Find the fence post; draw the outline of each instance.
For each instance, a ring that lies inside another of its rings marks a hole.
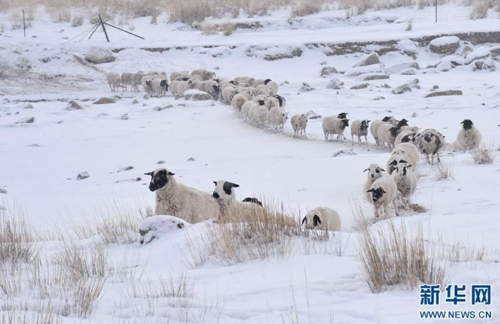
[[[26,37],[26,31],[25,16],[25,12],[23,8],[22,13],[23,11],[23,23],[24,37]]]
[[[435,22],[437,23],[438,6],[438,0],[435,0]]]

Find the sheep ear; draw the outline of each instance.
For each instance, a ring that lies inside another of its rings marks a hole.
[[[313,220],[313,222],[314,226],[318,226],[318,224],[321,224],[321,220],[319,216],[318,215],[314,215]]]
[[[401,159],[399,162],[400,163],[409,163],[406,161]]]
[[[169,177],[170,176],[174,176],[175,174],[176,173],[168,172]]]
[[[459,124],[463,124],[465,122],[463,121]]]
[[[217,181],[213,181],[213,182],[217,187]]]
[[[150,172],[146,173],[143,174],[147,175],[152,175],[153,173],[154,172]]]
[[[301,223],[302,224],[307,223],[307,217],[304,217]]]
[[[363,171],[364,172],[369,171],[369,168],[368,168]]]
[[[382,188],[381,189],[383,193],[385,193],[387,192]]]
[[[386,172],[386,170],[381,168],[380,167],[380,171],[382,171]]]
[[[411,163],[410,165],[407,165],[407,169],[408,168],[412,167]]]
[[[397,161],[395,160],[394,160],[388,165],[393,166],[397,165]]]
[[[371,190],[367,190],[367,192],[373,192],[375,190],[373,189],[369,189]]]

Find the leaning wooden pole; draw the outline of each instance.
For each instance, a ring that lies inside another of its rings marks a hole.
[[[103,22],[100,14],[98,15],[99,17],[100,23],[102,27],[108,43],[109,42],[110,42],[105,26],[104,22]]]
[[[23,11],[23,23],[24,37],[26,37],[26,31],[25,16],[25,12],[23,8],[22,13]]]

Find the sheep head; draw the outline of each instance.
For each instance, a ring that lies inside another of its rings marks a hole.
[[[171,172],[164,168],[160,168],[153,171],[144,174],[146,175],[150,175],[151,177],[149,188],[153,192],[166,186],[168,182],[170,177],[174,176],[175,174]]]
[[[371,193],[372,199],[373,202],[375,203],[382,198],[385,193],[386,193],[384,189],[380,187],[378,188],[372,188],[366,192]]]
[[[473,127],[473,123],[470,119],[466,119],[461,122],[461,123],[464,130],[468,130],[472,128]]]
[[[233,188],[238,188],[239,186],[240,185],[234,183],[223,180],[218,180],[220,181],[214,181],[215,187],[214,191],[212,195],[216,200],[230,201],[235,199],[235,194],[233,190]]]

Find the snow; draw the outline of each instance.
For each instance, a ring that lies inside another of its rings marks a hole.
[[[307,128],[307,138],[295,138],[289,122],[282,133],[251,125],[239,117],[230,106],[216,101],[189,101],[167,97],[146,99],[143,94],[124,92],[111,93],[103,72],[176,71],[203,68],[216,71],[218,77],[232,78],[245,75],[276,80],[280,85],[279,94],[285,96],[290,115],[312,111],[324,117],[347,111],[350,119],[380,119],[389,114],[422,128],[436,128],[452,143],[464,118],[471,118],[482,133],[485,143],[499,149],[500,92],[497,87],[500,71],[472,72],[468,66],[458,66],[445,73],[433,68],[418,70],[419,88],[397,96],[391,92],[396,86],[412,82],[415,76],[392,74],[390,79],[370,81],[371,86],[362,90],[350,90],[358,81],[350,76],[384,72],[384,66],[394,74],[416,61],[422,68],[442,61],[410,40],[422,36],[478,31],[498,31],[490,19],[468,21],[468,7],[440,5],[440,21],[434,24],[433,8],[372,11],[346,22],[343,11],[324,12],[288,23],[284,11],[266,18],[239,18],[235,21],[262,21],[264,27],[257,30],[238,30],[228,38],[222,35],[206,36],[190,28],[179,29],[179,24],[149,24],[150,17],[136,19],[135,33],[147,36],[143,41],[110,29],[111,47],[119,49],[115,62],[100,64],[96,70],[78,62],[91,45],[108,46],[99,30],[91,40],[68,41],[91,26],[72,28],[66,23],[53,23],[48,19],[36,19],[25,40],[21,31],[6,29],[1,38],[0,54],[2,65],[9,67],[9,77],[0,81],[0,186],[0,211],[15,218],[24,213],[28,223],[41,233],[59,230],[76,241],[80,251],[91,252],[93,244],[103,244],[99,234],[78,238],[71,229],[79,224],[92,229],[96,223],[96,214],[103,213],[116,220],[121,212],[131,215],[130,241],[104,244],[108,262],[121,270],[107,280],[92,316],[84,320],[74,315],[60,316],[63,323],[147,323],[183,322],[182,311],[191,312],[190,322],[201,323],[420,323],[419,291],[397,287],[382,293],[372,293],[367,285],[358,254],[360,242],[353,211],[358,203],[372,232],[389,227],[387,219],[374,223],[372,206],[365,200],[362,190],[367,166],[374,162],[385,167],[390,152],[376,148],[370,135],[367,144],[324,141],[320,119],[310,119]],[[147,187],[149,179],[144,173],[157,168],[161,159],[179,182],[210,193],[217,178],[239,183],[238,197],[256,197],[277,201],[300,217],[314,207],[327,206],[339,212],[343,229],[326,241],[299,236],[291,238],[289,254],[226,264],[212,254],[209,235],[214,225],[211,220],[178,228],[172,216],[149,217],[144,223],[140,211],[154,206],[154,195]],[[427,212],[407,214],[393,220],[409,228],[423,227],[427,241],[434,247],[486,248],[483,258],[460,257],[448,264],[446,275],[452,284],[492,284],[493,306],[480,309],[492,310],[496,321],[500,294],[500,252],[497,190],[500,179],[499,159],[489,165],[476,165],[468,153],[444,152],[442,161],[453,167],[454,179],[436,180],[436,168],[422,160],[417,171],[420,180],[411,202],[426,207]],[[339,42],[398,40],[400,51],[380,55],[381,65],[351,68],[367,54],[358,52],[332,56],[304,45],[315,42]],[[180,284],[186,277],[193,291],[189,298],[169,297],[148,298],[161,284],[161,278]],[[51,236],[40,243],[42,256],[49,258],[65,250],[60,237]],[[330,80],[319,75],[325,65],[346,73],[333,75],[346,85],[340,90],[325,89]],[[463,96],[423,98],[434,87],[462,90]],[[149,228],[156,225],[159,238],[141,246],[139,242],[139,228]],[[303,50],[302,56],[267,62],[265,55],[288,53],[297,46]],[[22,291],[30,312],[36,313],[34,288]],[[469,58],[480,57],[499,44],[476,45]],[[444,305],[432,309],[471,310],[471,305]],[[90,104],[100,97],[114,98],[116,102],[105,105]],[[0,290],[0,313],[5,314],[7,296]],[[76,100],[84,109],[66,110],[68,100]],[[304,81],[316,90],[298,92]],[[171,48],[160,53],[142,49],[151,47]],[[91,177],[77,182],[75,176],[84,171]],[[418,54],[414,61],[401,51],[410,50]],[[403,31],[409,18],[414,22],[412,31]],[[442,59],[443,66],[452,61],[451,57]],[[17,123],[35,117],[34,123]],[[154,107],[172,106],[160,111]],[[137,294],[131,293],[133,282]]]
[[[444,37],[440,37],[433,39],[430,43],[430,45],[438,47],[441,46],[445,46],[451,44],[456,44],[460,42],[460,39],[456,36],[442,36]]]

